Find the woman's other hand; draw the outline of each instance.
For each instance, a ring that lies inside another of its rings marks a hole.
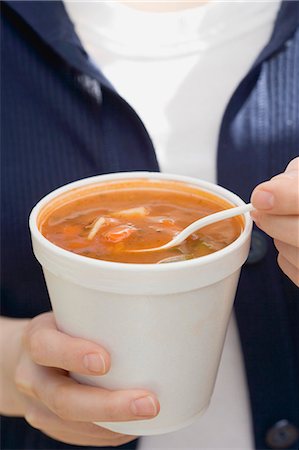
[[[256,210],[250,214],[258,227],[269,235],[274,239],[274,243],[278,251],[278,263],[283,272],[299,287],[299,156],[291,161],[284,172],[274,177],[270,180],[259,185],[255,188],[252,194],[251,201]]]

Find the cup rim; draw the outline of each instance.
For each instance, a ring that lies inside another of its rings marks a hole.
[[[41,199],[33,208],[29,217],[29,226],[32,237],[38,241],[40,245],[58,256],[73,262],[80,262],[87,266],[105,269],[128,271],[136,270],[141,272],[150,270],[156,272],[173,271],[190,268],[201,265],[205,265],[221,259],[243,245],[251,231],[252,227],[252,220],[249,212],[243,214],[245,221],[245,226],[239,237],[233,242],[222,249],[211,254],[183,261],[179,261],[168,264],[144,263],[128,263],[102,260],[88,257],[71,252],[56,245],[43,236],[37,225],[37,220],[41,209],[53,199],[69,190],[90,184],[90,185],[108,181],[141,178],[160,179],[183,182],[193,186],[198,186],[200,189],[219,196],[224,199],[238,206],[245,205],[245,202],[237,195],[225,188],[216,184],[203,180],[192,177],[167,173],[143,171],[137,171],[133,172],[122,172],[99,175],[80,179],[66,184],[52,191]]]

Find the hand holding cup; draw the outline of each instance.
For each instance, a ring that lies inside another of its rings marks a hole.
[[[15,382],[18,390],[25,396],[25,418],[33,427],[37,428],[54,439],[74,445],[107,446],[116,446],[132,441],[136,437],[119,434],[93,424],[94,421],[130,421],[151,418],[159,413],[159,403],[155,396],[147,390],[138,389],[113,391],[91,386],[81,385],[69,377],[68,370],[87,375],[102,375],[108,372],[111,364],[109,353],[99,345],[83,339],[71,337],[57,330],[54,319],[53,313],[45,313],[36,317],[28,323],[23,336],[23,347],[20,351],[20,355],[15,375]]]

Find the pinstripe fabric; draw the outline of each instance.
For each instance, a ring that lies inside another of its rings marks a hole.
[[[16,317],[31,317],[50,308],[40,268],[32,255],[27,227],[28,215],[33,205],[43,196],[56,187],[79,178],[107,172],[131,170],[159,170],[152,145],[143,126],[134,112],[113,90],[108,81],[90,65],[64,14],[61,2],[12,2],[8,7],[2,1],[2,89],[1,93],[2,115],[2,166],[2,313]],[[280,11],[278,23],[270,43],[262,53],[251,71],[234,94],[224,116],[219,139],[219,182],[247,199],[255,185],[282,170],[290,159],[299,153],[298,33],[294,37],[291,32],[298,23],[299,4],[285,2]],[[265,442],[265,433],[277,420],[288,419],[299,427],[298,406],[299,402],[298,387],[298,291],[279,270],[275,262],[276,252],[267,237],[268,255],[256,265],[248,265],[244,268],[237,296],[236,310],[244,353],[253,411],[256,449],[270,448]],[[55,441],[32,429],[21,419],[3,418],[2,449],[23,448],[34,449],[77,448]]]
[[[256,446],[260,449],[269,448],[265,441],[266,430],[280,420],[285,419],[295,424],[299,424],[299,299],[298,290],[279,269],[276,263],[277,252],[270,238],[260,231],[269,249],[264,259],[252,265],[248,264],[243,268],[235,305],[250,392]],[[230,124],[223,124],[219,145],[219,182],[248,200],[255,185],[284,170],[290,160],[299,155],[299,28],[294,36],[286,42],[280,52],[275,54],[266,62],[261,65],[254,88],[248,92],[247,98]],[[290,448],[297,449],[299,442]]]

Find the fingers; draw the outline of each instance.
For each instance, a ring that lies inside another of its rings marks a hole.
[[[87,446],[98,447],[107,447],[105,446],[113,447],[117,447],[132,441],[136,439],[129,436],[124,437],[114,441],[101,439],[102,438],[87,437],[83,437],[79,434],[75,434],[72,432],[62,432],[64,433],[50,432],[46,431],[45,434],[51,438],[67,444]]]
[[[273,238],[281,241],[296,247],[298,253],[299,241],[299,222],[297,216],[283,216],[266,214],[256,211],[251,213],[253,219],[258,227],[264,231]]]
[[[53,413],[40,403],[36,401],[31,401],[28,405],[26,410],[25,419],[31,426],[42,431],[46,434],[60,440],[64,439],[64,442],[80,445],[110,445],[112,446],[131,441],[136,438],[133,436],[129,436],[113,432],[92,423],[74,422],[63,420]]]
[[[299,253],[298,248],[295,247],[278,240],[274,240],[274,243],[279,253],[278,258],[278,263],[281,268],[286,275],[299,287]]]
[[[158,403],[154,396],[145,391],[110,391],[95,387],[91,387],[79,384],[67,377],[58,374],[43,391],[39,390],[40,400],[46,404],[54,413],[63,419],[74,421],[87,421],[91,422],[112,421],[124,421],[150,418],[155,416],[158,412]]]
[[[59,368],[69,371],[77,372],[82,374],[99,375],[106,373],[110,367],[110,358],[109,354],[104,348],[97,344],[86,340],[72,337],[57,330],[54,319],[53,313],[47,313],[38,316],[31,321],[28,326],[24,336],[24,343],[33,361],[40,365]]]
[[[118,421],[124,421],[153,418],[159,413],[159,404],[154,394],[144,390],[125,390],[111,391],[96,387],[81,385],[70,378],[60,370],[43,367],[33,364],[25,353],[20,362],[16,375],[16,383],[20,391],[35,398],[45,405],[55,414],[63,420],[85,422]]]
[[[288,166],[285,172],[274,177],[270,180],[257,186],[254,190],[251,197],[251,201],[253,205],[257,210],[261,210],[267,212],[267,214],[284,215],[299,215],[299,158],[295,158]]]
[[[299,286],[299,269],[289,262],[285,257],[280,254],[279,254],[277,259],[278,263],[278,264],[284,273],[298,286]]]
[[[250,213],[257,226],[267,233],[270,236],[275,239],[275,244],[279,252],[278,263],[283,271],[295,284],[299,285],[299,185],[299,156],[290,162],[284,173],[277,175],[267,182],[261,184],[254,189],[251,197],[251,201],[256,210]]]
[[[289,263],[293,265],[299,269],[299,253],[298,249],[294,246],[287,244],[284,242],[278,240],[274,240],[274,243],[278,251],[285,259],[289,261]]]

